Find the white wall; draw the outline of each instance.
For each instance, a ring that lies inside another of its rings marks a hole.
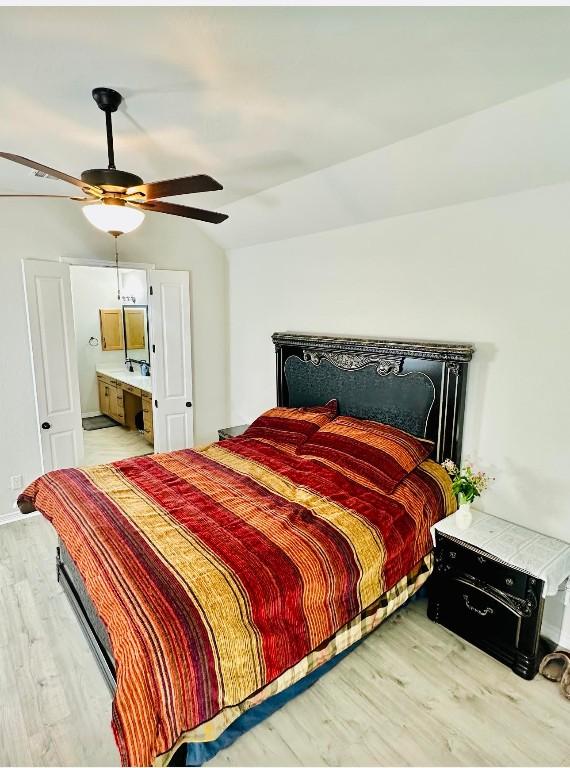
[[[112,350],[106,351],[102,348],[99,313],[100,309],[122,308],[123,302],[117,298],[117,280],[115,270],[107,267],[75,266],[70,267],[80,393],[81,410],[83,415],[99,413],[99,401],[96,369],[99,364],[109,367],[124,368],[125,350]],[[147,304],[145,270],[120,270],[121,291],[123,295],[134,295],[138,304]],[[98,341],[97,346],[91,346],[88,340],[94,336]]]
[[[147,288],[146,271],[139,269],[126,269],[120,268],[120,275],[121,294],[123,298],[123,303],[127,304],[131,303],[131,299],[134,298],[134,304],[147,304],[148,299],[147,292]]]
[[[17,491],[10,489],[10,476],[21,474],[26,485],[41,472],[35,405],[23,288],[21,260],[32,258],[57,260],[61,257],[113,258],[112,241],[85,221],[78,206],[62,201],[5,200],[0,205],[0,336],[2,344],[2,373],[0,377],[0,516],[12,513]],[[153,262],[159,267],[191,270],[195,427],[196,441],[203,442],[215,438],[217,428],[227,423],[226,364],[227,349],[225,303],[227,287],[224,253],[190,222],[150,213],[141,228],[120,241],[121,259],[137,262]]]

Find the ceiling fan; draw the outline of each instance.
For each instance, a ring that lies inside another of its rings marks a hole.
[[[132,231],[142,223],[145,211],[153,211],[218,224],[229,217],[225,214],[162,201],[160,198],[193,193],[221,190],[223,186],[210,176],[203,174],[147,183],[133,173],[117,170],[115,166],[112,124],[112,113],[116,112],[122,100],[121,94],[111,88],[99,87],[92,90],[92,95],[99,108],[105,112],[108,156],[108,168],[86,170],[81,173],[81,178],[77,178],[24,157],[10,153],[0,152],[0,157],[34,169],[44,174],[71,184],[81,189],[84,196],[8,194],[3,193],[0,197],[63,198],[85,203],[83,211],[88,220],[96,227],[116,237],[127,232]]]

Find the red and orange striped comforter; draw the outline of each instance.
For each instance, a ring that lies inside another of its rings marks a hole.
[[[60,470],[43,475],[25,490],[19,501],[30,502],[52,522],[81,573],[91,599],[108,631],[116,663],[117,688],[113,708],[113,726],[123,765],[160,764],[182,735],[251,696],[327,641],[413,568],[431,549],[429,527],[454,507],[448,475],[436,464],[426,461],[406,478],[389,497],[311,459],[300,457],[262,440],[241,437],[199,449],[145,456],[89,468]]]

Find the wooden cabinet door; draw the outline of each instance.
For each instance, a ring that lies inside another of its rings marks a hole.
[[[100,409],[103,414],[110,415],[109,402],[109,385],[105,382],[98,378],[99,400]]]
[[[101,346],[103,351],[115,351],[124,349],[123,340],[123,336],[122,313],[121,309],[100,309]]]
[[[152,400],[150,395],[143,393],[142,398],[144,430],[144,438],[151,444],[153,444],[154,440],[153,422],[152,405]]]
[[[142,349],[146,349],[146,340],[145,336],[146,324],[146,315],[144,309],[134,308],[125,308],[124,315],[125,319],[126,339],[126,348],[131,350]]]
[[[123,390],[120,385],[117,385],[116,390],[116,402],[117,414],[115,418],[119,423],[123,425],[125,424],[124,403],[124,394]]]
[[[109,408],[108,415],[112,418],[118,421],[118,407],[117,386],[114,384],[109,384],[108,387]]]

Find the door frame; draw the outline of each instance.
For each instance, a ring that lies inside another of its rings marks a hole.
[[[83,257],[60,257],[57,261],[73,266],[86,266],[99,267],[116,268],[116,262],[112,259],[106,259]],[[146,262],[136,262],[124,261],[118,260],[119,268],[142,269],[148,271],[157,267],[154,263]]]

